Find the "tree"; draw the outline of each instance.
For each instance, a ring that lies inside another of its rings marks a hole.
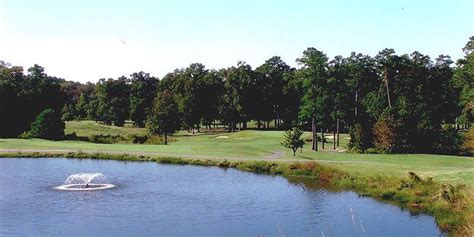
[[[327,99],[328,99],[326,83],[328,75],[328,57],[323,52],[313,48],[309,48],[303,52],[303,57],[298,59],[297,62],[303,66],[298,72],[298,77],[303,80],[304,95],[302,99],[302,104],[300,110],[300,117],[302,120],[311,121],[312,133],[312,150],[318,151],[317,142],[317,131],[316,127],[319,123],[322,132],[323,125],[322,122],[327,114],[325,114],[327,107]],[[324,138],[322,135],[322,142],[324,142]]]
[[[28,134],[32,137],[53,140],[61,140],[64,136],[64,131],[65,125],[61,118],[61,114],[51,109],[46,109],[37,116],[35,121],[31,124],[31,128]]]
[[[199,85],[196,92],[197,96],[196,100],[199,106],[198,108],[200,112],[202,123],[210,128],[211,124],[216,120],[220,119],[219,107],[222,102],[222,98],[224,91],[224,83],[222,78],[217,71],[211,69],[204,77],[199,80]]]
[[[349,133],[351,138],[349,142],[349,150],[356,152],[363,152],[367,149],[373,146],[373,138],[372,127],[385,107],[385,97],[379,93],[379,74],[377,70],[377,63],[375,59],[369,56],[358,53],[352,52],[350,56],[345,58],[348,76],[348,86],[350,91],[348,103],[348,110],[345,114],[345,120],[350,124]]]
[[[81,87],[84,85],[80,84],[82,83],[69,81],[61,80],[60,85],[61,85],[61,89],[65,94],[65,105],[62,112],[63,116],[62,116],[64,120],[68,121],[76,119],[80,116],[77,109],[77,105],[79,101],[81,93]]]
[[[177,104],[172,94],[169,90],[164,90],[157,95],[153,109],[151,115],[148,120],[148,126],[150,133],[160,135],[164,135],[165,141],[165,146],[168,143],[167,136],[172,134],[176,131],[180,129],[180,123],[181,125],[180,116],[178,109]]]
[[[183,119],[184,125],[194,133],[194,128],[199,130],[202,117],[203,117],[204,97],[200,92],[203,83],[203,78],[207,75],[208,71],[203,64],[197,63],[192,63],[189,67],[185,68],[180,78],[181,80],[179,86],[178,91],[180,91],[181,98],[179,98],[180,106],[183,115]]]
[[[266,61],[265,63],[256,69],[258,82],[256,82],[260,99],[254,102],[258,107],[255,114],[255,118],[260,126],[260,120],[266,121],[275,120],[275,128],[281,127],[281,121],[283,114],[285,100],[283,88],[286,84],[284,78],[287,73],[290,73],[291,69],[280,57],[274,56]]]
[[[115,126],[123,126],[125,122],[129,115],[129,87],[127,78],[121,77],[116,80],[111,79],[111,78],[107,80],[103,79],[99,80],[96,86],[97,102],[98,103],[97,108],[96,120],[101,121],[106,124],[110,126],[113,122]]]
[[[284,74],[283,79],[284,79],[283,94],[283,98],[282,103],[280,109],[281,115],[280,115],[283,122],[283,128],[290,128],[294,124],[299,124],[298,113],[299,115],[299,110],[301,106],[302,97],[303,93],[302,81],[296,76],[296,71],[293,67],[288,72]]]
[[[195,128],[199,130],[202,119],[207,113],[212,105],[207,104],[210,98],[206,98],[206,92],[210,92],[205,88],[209,86],[212,87],[209,83],[214,83],[216,78],[212,78],[207,77],[208,71],[203,64],[198,63],[194,63],[183,69],[177,69],[172,73],[167,74],[160,83],[159,90],[170,90],[175,98],[175,100],[178,105],[178,109],[183,118],[182,120],[183,126],[194,133]],[[215,98],[215,96],[211,95],[209,96]]]
[[[357,152],[364,152],[365,150],[373,145],[372,127],[377,119],[377,117],[372,116],[374,110],[379,111],[383,107],[379,105],[382,100],[380,95],[377,93],[373,93],[379,88],[378,74],[376,68],[376,63],[375,59],[367,55],[359,54],[352,52],[350,56],[345,59],[349,78],[348,83],[350,94],[348,97],[348,110],[345,114],[345,121],[350,125],[349,132],[351,138],[349,142],[349,150]]]
[[[458,118],[458,123],[464,124],[466,128],[469,127],[470,123],[474,122],[474,36],[471,36],[465,47],[462,49],[466,56],[462,59],[459,59],[457,63],[457,68],[455,69],[454,78],[455,87],[460,90],[458,102],[460,107],[462,108],[462,112]]]
[[[329,78],[327,83],[329,88],[329,107],[331,111],[331,117],[333,124],[333,149],[336,149],[336,146],[339,146],[339,142],[340,120],[345,118],[350,108],[351,100],[350,98],[351,96],[348,84],[349,78],[349,67],[348,61],[343,59],[342,56],[337,56],[329,63]]]
[[[297,127],[293,127],[293,128],[285,132],[284,137],[284,139],[281,144],[285,147],[288,148],[292,149],[294,156],[295,156],[297,149],[301,148],[302,149],[304,144],[304,140],[301,137],[303,133],[303,130],[302,130]]]
[[[397,55],[393,49],[383,49],[374,57],[353,52],[347,57],[337,56],[329,62],[326,54],[314,48],[307,48],[297,62],[301,67],[297,70],[289,66],[278,56],[272,57],[254,70],[246,62],[239,62],[234,66],[216,71],[206,69],[202,64],[194,63],[185,68],[173,70],[160,81],[143,72],[133,73],[130,78],[102,79],[96,84],[82,84],[48,76],[42,67],[35,65],[24,72],[23,68],[0,61],[0,137],[15,137],[28,130],[38,114],[48,108],[63,114],[63,119],[91,119],[108,124],[123,125],[126,119],[131,118],[137,127],[145,126],[145,118],[150,117],[156,95],[169,95],[178,110],[180,126],[193,132],[203,125],[209,127],[217,122],[228,125],[229,132],[246,128],[249,121],[254,120],[261,127],[268,128],[271,121],[275,121],[275,129],[288,129],[295,126],[312,130],[312,150],[318,150],[318,136],[324,149],[325,144],[324,132],[331,129],[334,135],[334,150],[339,142],[339,130],[350,132],[349,150],[363,152],[374,147],[385,152],[415,152],[419,153],[440,152],[442,147],[450,146],[449,152],[454,153],[459,142],[448,143],[460,129],[468,129],[474,120],[474,35],[463,49],[465,57],[457,61],[455,68],[449,55],[440,55],[434,60],[416,51],[410,54]],[[447,130],[453,122],[458,126]]]
[[[136,126],[140,127],[144,127],[147,116],[153,106],[153,101],[155,96],[157,92],[157,88],[158,80],[155,78],[150,76],[150,74],[140,71],[142,72],[134,73],[130,76],[130,83],[131,81],[130,90],[130,117]]]
[[[224,88],[223,105],[221,109],[223,116],[229,125],[229,131],[233,132],[236,127],[237,123],[243,124],[241,129],[245,129],[249,120],[255,117],[257,107],[255,102],[258,100],[258,90],[256,86],[256,76],[250,65],[249,65],[244,62],[238,62],[237,67],[234,66],[222,71],[224,83]]]
[[[24,124],[23,121],[19,121],[18,118],[26,115],[26,111],[20,110],[19,106],[23,104],[22,102],[25,98],[18,96],[20,92],[22,85],[21,85],[25,80],[22,67],[16,67],[0,61],[0,133],[0,137],[16,137],[29,128],[29,124]]]
[[[233,132],[236,126],[238,120],[239,98],[239,94],[237,88],[237,81],[228,78],[227,76],[229,69],[223,69],[218,72],[222,77],[224,82],[223,89],[223,93],[221,101],[223,101],[219,107],[219,112],[221,115],[222,122],[228,124],[228,132]]]
[[[0,61],[0,137],[16,137],[29,129],[31,124],[35,119],[37,115],[47,108],[50,108],[56,111],[62,111],[65,101],[65,93],[61,91],[60,84],[64,80],[48,76],[44,71],[43,67],[36,65],[28,69],[28,73],[25,75],[22,67],[13,66]]]
[[[98,117],[97,114],[97,106],[98,102],[97,100],[97,96],[95,92],[95,84],[89,82],[84,85],[83,85],[81,89],[81,93],[78,101],[76,105],[77,117],[77,119],[94,119]]]

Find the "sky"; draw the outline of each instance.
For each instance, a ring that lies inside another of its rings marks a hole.
[[[374,56],[384,48],[394,48],[397,54],[411,53],[415,50],[434,58],[441,54],[450,55],[454,60],[463,57],[462,48],[474,32],[474,0],[392,0],[388,1],[372,0],[226,0],[73,0],[0,0],[0,60],[26,68],[36,64],[43,66],[49,75],[82,82],[95,82],[102,78],[113,78],[139,71],[144,71],[161,78],[167,73],[195,62],[202,63],[208,68],[217,69],[236,65],[238,61],[245,61],[255,68],[273,56],[278,55],[291,66],[297,66],[295,61],[307,47],[314,47],[323,51],[331,58],[337,55],[348,56],[352,51]]]

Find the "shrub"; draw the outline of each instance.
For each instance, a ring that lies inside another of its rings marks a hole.
[[[146,144],[160,145],[164,145],[165,143],[164,138],[162,136],[154,135],[148,135],[146,140],[145,143]],[[176,139],[168,137],[167,139],[169,144],[173,142],[177,140]]]
[[[372,137],[370,129],[360,123],[356,123],[350,130],[349,133],[350,137],[350,141],[348,147],[350,152],[360,153],[365,152],[372,144]]]
[[[30,132],[24,132],[18,136],[19,138],[24,139],[28,139],[32,138],[32,136]]]
[[[64,139],[67,140],[78,140],[78,136],[77,135],[75,132],[71,132],[73,133],[67,134],[65,135]]]
[[[29,132],[31,135],[31,137],[47,139],[52,140],[61,140],[64,136],[64,131],[65,125],[61,118],[60,114],[51,109],[46,109],[38,115],[35,121],[31,124],[31,128]]]
[[[134,135],[130,136],[128,140],[133,143],[136,144],[148,144],[159,145],[163,145],[165,142],[163,137],[158,135],[148,134],[150,135],[139,136],[141,135]],[[168,141],[169,143],[175,141],[175,139],[169,138],[168,137]]]
[[[119,135],[101,134],[96,134],[89,136],[88,140],[90,141],[88,142],[103,144],[113,144],[123,142],[127,140],[123,137]]]
[[[367,154],[376,154],[380,153],[378,149],[374,148],[369,148],[364,152]]]
[[[467,154],[470,155],[474,154],[474,127],[471,127],[464,137],[464,139],[463,143],[461,147],[462,152]]]
[[[143,144],[148,140],[148,136],[144,135],[146,136],[135,135],[135,134],[131,136],[130,139],[133,142],[131,143],[138,144]]]
[[[375,142],[375,147],[379,152],[384,153],[392,153],[397,150],[398,138],[397,128],[395,120],[391,114],[388,112],[384,113],[374,125],[373,129],[373,133]]]
[[[442,129],[439,134],[439,138],[438,138],[436,143],[435,144],[435,150],[437,153],[444,154],[458,154],[460,151],[463,141],[461,136],[457,130],[453,127],[449,126]]]
[[[66,141],[67,140],[85,141],[88,142],[102,144],[119,144],[117,143],[124,144],[130,143],[137,144],[164,144],[164,140],[163,137],[155,135],[142,135],[144,136],[134,134],[126,137],[120,135],[106,134],[95,134],[88,136],[79,136],[74,132],[69,134],[64,137]],[[29,134],[25,134],[23,138],[28,138],[27,135]],[[167,139],[170,141],[175,141],[175,139]]]

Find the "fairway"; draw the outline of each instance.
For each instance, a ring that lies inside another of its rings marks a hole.
[[[464,183],[474,188],[474,158],[470,157],[436,155],[424,154],[399,154],[395,155],[377,154],[352,154],[340,151],[336,152],[331,151],[332,147],[331,139],[327,138],[326,150],[318,152],[311,151],[309,142],[305,146],[301,154],[299,150],[294,158],[290,149],[284,149],[280,143],[283,137],[283,131],[269,131],[247,130],[242,132],[228,133],[224,132],[216,133],[207,133],[192,134],[183,130],[172,137],[177,140],[169,145],[115,144],[97,144],[79,141],[51,141],[39,139],[0,139],[0,152],[9,153],[20,151],[27,152],[50,152],[54,153],[69,152],[89,152],[122,153],[156,156],[171,156],[187,158],[216,159],[271,160],[269,161],[312,160],[335,165],[345,170],[365,175],[385,175],[404,176],[411,170],[422,176],[429,176],[439,181],[453,183]],[[146,134],[146,129],[134,128],[128,125],[124,127],[118,127],[102,125],[89,121],[81,122],[68,122],[66,129],[68,133],[75,132],[82,137],[94,134],[119,134],[123,135],[136,134]],[[348,135],[341,135],[341,145],[346,146],[348,139]],[[309,132],[304,135],[309,137]],[[344,151],[344,146],[339,149]]]

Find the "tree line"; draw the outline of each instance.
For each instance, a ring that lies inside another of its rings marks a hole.
[[[379,152],[455,152],[459,129],[469,128],[474,119],[474,80],[474,37],[471,37],[463,50],[466,56],[454,63],[449,56],[441,55],[434,60],[416,51],[410,54],[397,55],[393,49],[383,49],[375,57],[353,52],[348,57],[339,56],[329,59],[325,53],[315,48],[307,48],[297,60],[298,68],[291,67],[278,56],[272,57],[255,69],[245,62],[221,70],[207,69],[203,64],[195,63],[167,74],[160,80],[143,71],[115,79],[101,79],[96,83],[83,84],[64,80],[46,75],[42,67],[35,65],[24,73],[22,68],[4,63],[0,65],[0,137],[16,137],[28,130],[37,115],[46,109],[51,109],[65,120],[89,119],[111,125],[122,126],[128,118],[138,127],[148,126],[151,132],[166,136],[181,128],[194,133],[204,127],[224,125],[229,132],[246,129],[251,121],[259,128],[289,129],[295,126],[312,131],[312,150],[318,150],[318,139],[324,148],[324,132],[334,132],[334,146],[339,145],[339,131],[350,131],[350,149],[357,152],[372,150]]]

